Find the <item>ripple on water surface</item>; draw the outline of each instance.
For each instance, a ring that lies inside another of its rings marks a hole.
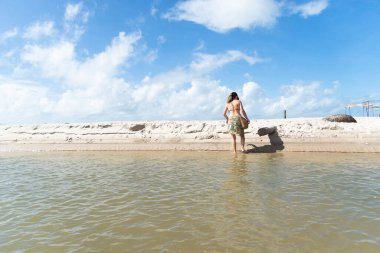
[[[225,152],[95,152],[24,154],[0,154],[0,252],[231,252],[380,252],[380,158],[375,154],[329,154],[323,153],[281,154],[242,154],[235,156]]]

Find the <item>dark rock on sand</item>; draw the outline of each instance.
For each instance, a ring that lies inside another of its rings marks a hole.
[[[137,124],[129,128],[129,130],[134,131],[139,131],[144,129],[145,128],[145,124]]]
[[[342,114],[338,114],[336,115],[332,115],[324,118],[324,120],[332,122],[336,122],[353,123],[357,123],[357,121],[350,115]]]
[[[259,136],[263,136],[268,134],[269,135],[275,133],[277,131],[277,127],[275,126],[273,127],[265,127],[258,129],[257,135],[258,134]]]

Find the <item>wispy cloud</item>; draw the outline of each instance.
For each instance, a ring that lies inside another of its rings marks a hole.
[[[17,36],[18,34],[18,30],[17,28],[13,28],[13,29],[6,31],[0,34],[0,43],[4,43],[8,40],[12,38]]]
[[[161,45],[165,43],[166,41],[166,40],[165,36],[161,35],[157,37],[157,41],[158,45]]]
[[[71,4],[69,3],[66,7],[64,17],[65,21],[69,22],[73,21],[78,18],[80,18],[82,22],[86,22],[88,21],[89,13],[88,11],[84,10],[83,5],[83,3]]]
[[[25,38],[36,40],[40,39],[42,37],[51,37],[55,35],[56,31],[54,22],[50,21],[45,21],[47,22],[37,22],[28,27],[24,33],[23,36]]]
[[[264,61],[264,60],[255,55],[250,56],[240,51],[236,50],[229,50],[223,53],[215,54],[196,53],[195,58],[190,65],[190,69],[201,73],[210,72],[214,70],[222,67],[229,63],[238,61],[243,60],[252,65]]]
[[[204,40],[199,40],[197,46],[192,50],[195,52],[200,51],[205,48],[206,43],[205,42]]]
[[[87,10],[84,6],[82,2],[75,4],[67,4],[66,7],[64,17],[64,23],[65,33],[66,39],[73,41],[78,41],[80,38],[85,32],[85,25],[88,21],[90,15],[90,11]]]
[[[291,7],[293,13],[298,13],[302,16],[306,18],[310,16],[313,16],[318,15],[324,10],[328,7],[329,1],[330,0],[314,0],[305,4],[295,5]]]
[[[152,16],[156,16],[156,15],[158,11],[158,9],[154,6],[152,6],[150,10],[151,17]]]

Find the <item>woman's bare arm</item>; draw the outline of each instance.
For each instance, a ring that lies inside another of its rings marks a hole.
[[[240,107],[243,115],[247,120],[249,123],[250,121],[243,107],[242,102],[240,102]]]
[[[228,107],[226,103],[226,106],[225,106],[223,114],[226,120],[226,123],[228,123],[228,118],[227,113]]]

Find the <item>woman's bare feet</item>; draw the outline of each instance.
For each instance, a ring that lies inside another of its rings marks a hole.
[[[242,147],[241,150],[242,153],[247,153],[249,152]]]

